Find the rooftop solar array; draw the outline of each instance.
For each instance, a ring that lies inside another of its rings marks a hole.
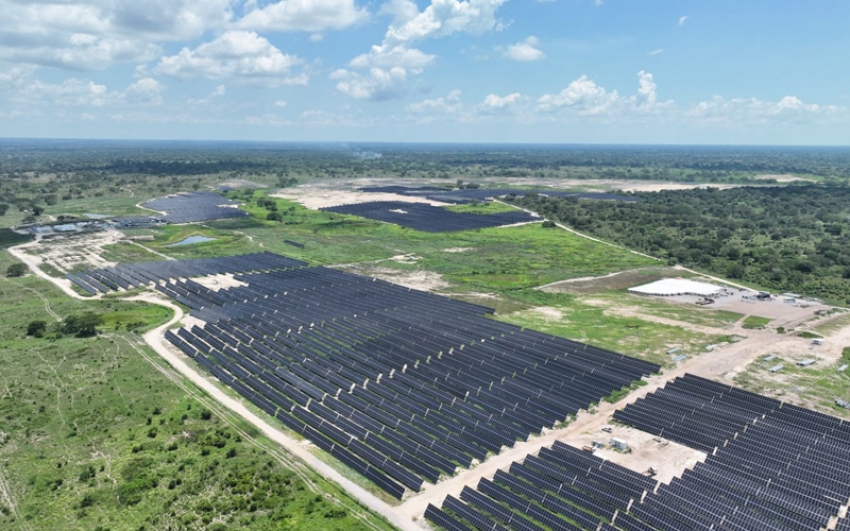
[[[102,268],[80,273],[66,275],[69,280],[92,295],[117,290],[127,290],[179,278],[190,278],[217,274],[255,272],[306,266],[304,262],[272,253],[265,252],[216,258],[208,258],[177,261],[175,260],[121,264],[112,267]]]
[[[418,196],[446,203],[462,204],[474,201],[484,201],[513,194],[520,197],[527,193],[532,192],[551,197],[573,197],[581,199],[622,201],[627,202],[636,202],[640,199],[630,196],[606,193],[561,191],[544,188],[530,190],[505,188],[484,188],[451,190],[443,188],[425,186],[420,187],[393,186],[364,187],[359,191],[381,193],[393,193],[403,195]]]
[[[238,208],[238,203],[216,193],[198,191],[181,193],[151,200],[141,204],[146,208],[167,213],[163,216],[157,216],[170,223],[187,223],[223,219],[246,217],[248,214]]]
[[[494,321],[486,316],[492,309],[324,267],[302,267],[302,263],[278,256],[273,265],[292,265],[288,268],[234,275],[240,286],[213,291],[180,274],[156,282],[155,288],[189,307],[206,324],[167,332],[165,338],[215,376],[257,406],[396,497],[474,463],[561,422],[643,376],[658,371],[660,366],[588,345]],[[175,274],[185,266],[180,262],[155,262],[153,268],[167,263]]]
[[[687,374],[645,400],[655,407],[626,408],[628,419],[619,412],[614,417],[638,428],[665,436],[696,448],[713,450],[707,459],[667,485],[559,442],[497,473],[492,480],[482,479],[475,490],[466,486],[458,499],[448,495],[440,509],[430,505],[424,515],[432,522],[447,530],[475,529],[538,530],[549,529],[623,531],[672,531],[687,530],[773,531],[820,530],[832,524],[850,498],[850,424],[842,420]],[[693,428],[693,432],[676,431],[672,436],[658,426],[673,422]],[[837,531],[850,531],[850,519],[837,518]]]
[[[321,210],[355,215],[371,219],[395,224],[405,227],[427,232],[445,232],[486,228],[540,220],[523,211],[507,212],[483,215],[454,212],[427,204],[387,201],[327,207]]]

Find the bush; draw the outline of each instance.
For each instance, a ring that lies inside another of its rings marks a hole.
[[[41,338],[39,337],[43,337],[47,329],[47,324],[45,321],[38,320],[28,323],[26,335]]]
[[[22,263],[14,263],[8,267],[6,272],[6,276],[11,278],[16,277],[21,277],[25,275],[28,269],[26,265]]]
[[[70,315],[62,322],[62,333],[66,334],[75,335],[78,337],[90,337],[96,335],[96,327],[103,324],[103,319],[101,315],[93,312],[87,312],[81,315]]]

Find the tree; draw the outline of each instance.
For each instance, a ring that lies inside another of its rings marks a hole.
[[[8,277],[21,277],[25,275],[27,271],[27,266],[22,263],[16,263],[11,265],[7,268],[6,275]]]
[[[96,335],[96,328],[104,323],[101,315],[93,312],[87,312],[81,315],[70,315],[62,322],[62,332],[65,334],[75,335],[78,337],[88,337]]]
[[[47,327],[47,322],[40,320],[36,320],[30,322],[27,327],[27,335],[39,338],[43,336],[46,331]]]

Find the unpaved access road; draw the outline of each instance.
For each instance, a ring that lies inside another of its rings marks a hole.
[[[165,299],[153,294],[143,294],[127,300],[138,300],[169,307],[175,315],[166,323],[146,333],[143,337],[146,343],[173,368],[194,384],[207,393],[222,405],[260,430],[265,436],[279,444],[328,480],[336,482],[352,496],[365,506],[377,513],[381,514],[395,526],[405,531],[422,531],[423,527],[414,521],[400,517],[396,509],[345,477],[330,466],[316,457],[298,441],[272,426],[249,410],[244,404],[228,395],[186,363],[182,356],[175,353],[165,344],[164,337],[165,331],[184,317],[183,311],[176,305]]]

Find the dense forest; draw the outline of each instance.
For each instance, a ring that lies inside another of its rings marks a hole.
[[[842,304],[850,304],[850,188],[843,186],[800,185],[784,187],[745,187],[721,190],[713,188],[633,194],[642,200],[635,203],[579,200],[572,198],[556,199],[533,195],[512,200],[518,204],[590,234],[669,261],[752,283],[772,290],[797,292]]]
[[[757,175],[791,174],[809,176],[827,180],[850,180],[850,148],[781,147],[632,146],[532,145],[345,144],[125,141],[35,140],[0,140],[0,175],[18,176],[29,172],[98,175],[146,174],[164,176],[218,173],[287,175],[291,173],[303,177],[397,176],[453,179],[462,175],[469,177],[507,177],[663,180],[693,182],[749,182]]]

